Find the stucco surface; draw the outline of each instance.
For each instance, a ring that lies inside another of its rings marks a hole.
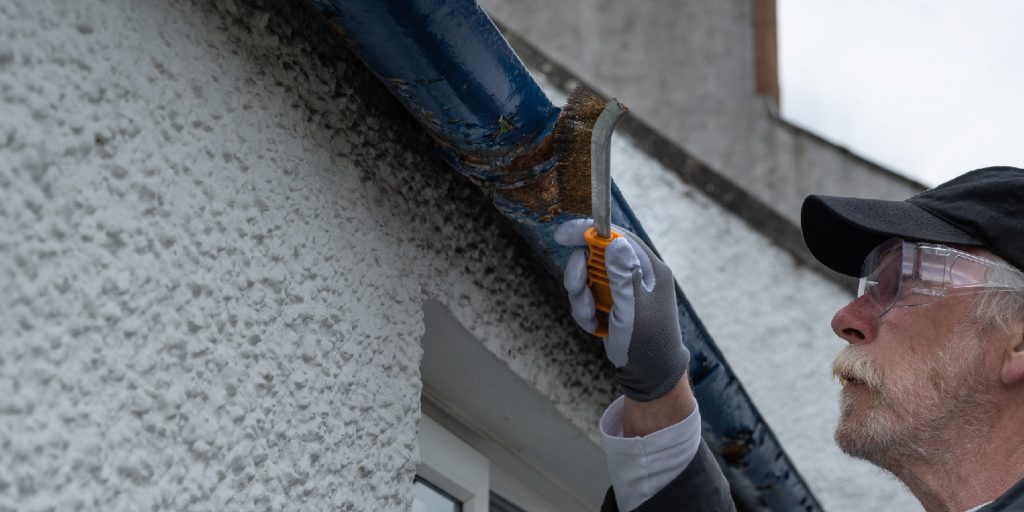
[[[598,345],[572,326],[558,282],[543,274],[485,197],[432,156],[432,144],[360,63],[338,47],[330,32],[304,8],[275,3],[16,0],[0,3],[0,406],[0,510],[278,509],[406,510],[416,463],[423,300],[438,299],[481,342],[592,440],[601,410],[616,394]],[[827,318],[845,295],[618,137],[613,152],[616,178],[728,358],[805,476],[830,510],[907,509],[892,483],[873,483],[870,467],[847,466],[828,441],[836,406],[825,368],[838,344],[827,330]],[[860,481],[876,486],[867,502]]]
[[[613,389],[595,346],[573,329],[552,286],[479,192],[432,157],[431,143],[358,62],[338,47],[318,18],[295,6],[254,7],[237,2],[26,1],[0,2],[0,392],[0,510],[216,510],[405,510],[410,503],[420,398],[421,304],[428,297],[439,299],[491,350],[590,436]],[[311,44],[334,49],[311,52]]]

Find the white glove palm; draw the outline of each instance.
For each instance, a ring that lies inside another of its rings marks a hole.
[[[605,250],[604,259],[613,301],[608,323],[608,335],[604,340],[606,354],[615,367],[624,391],[631,399],[648,401],[661,396],[673,388],[688,364],[689,354],[681,340],[672,272],[645,244],[629,231],[616,227],[615,231],[623,236],[614,240]],[[564,223],[555,230],[555,240],[562,245],[577,247],[568,260],[564,276],[564,285],[569,295],[573,319],[588,332],[595,332],[597,321],[593,295],[587,284],[586,245],[583,234],[593,223],[591,219],[579,219]]]
[[[640,269],[644,287],[648,292],[654,289],[656,281],[649,256],[632,237],[623,236],[614,240],[605,250],[605,264],[613,299],[612,308],[609,315],[608,336],[604,338],[606,353],[616,367],[626,366],[629,343],[632,334],[635,304],[632,283],[634,269]],[[593,295],[587,284],[587,244],[582,235],[594,222],[590,219],[576,219],[563,224],[555,231],[555,239],[559,244],[578,247],[569,258],[563,278],[563,284],[568,293],[573,317],[579,326],[592,334],[597,328],[596,310]],[[617,226],[613,226],[614,231],[621,234],[627,231]]]

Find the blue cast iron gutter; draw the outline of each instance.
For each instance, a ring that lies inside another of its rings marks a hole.
[[[554,276],[559,279],[570,251],[554,242],[552,234],[557,224],[589,214],[589,176],[572,176],[558,162],[571,160],[574,155],[558,154],[552,139],[556,124],[566,122],[559,109],[545,96],[493,23],[474,0],[309,0],[329,21],[350,48],[419,121],[438,143],[442,157],[455,169],[492,195],[495,207],[505,215]],[[704,439],[721,458],[740,510],[814,511],[821,507],[744,390],[677,284],[679,318],[686,344],[693,354],[690,372],[705,424]],[[630,230],[655,247],[616,186],[612,188],[612,222]]]

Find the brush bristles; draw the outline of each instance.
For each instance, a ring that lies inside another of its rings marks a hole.
[[[605,108],[607,101],[585,87],[580,86],[572,91],[553,129],[553,138],[555,153],[558,160],[556,167],[558,175],[562,212],[591,215],[591,161],[590,163],[592,129],[598,117]]]

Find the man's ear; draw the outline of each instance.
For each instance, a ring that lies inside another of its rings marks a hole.
[[[1002,366],[1001,379],[1004,384],[1009,385],[1014,385],[1024,381],[1024,323],[1018,322],[1007,332],[1007,343]]]

